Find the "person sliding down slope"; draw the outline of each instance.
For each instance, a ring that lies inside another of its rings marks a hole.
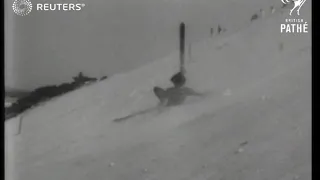
[[[122,121],[130,118],[135,116],[145,114],[154,111],[163,112],[166,106],[167,107],[176,106],[182,104],[188,96],[200,96],[202,97],[206,94],[196,92],[190,88],[186,87],[182,87],[176,86],[165,89],[156,86],[153,88],[153,92],[158,99],[159,100],[159,104],[155,107],[140,111],[121,118],[114,119],[113,121],[116,122]]]
[[[160,106],[173,106],[178,105],[183,103],[188,96],[204,96],[204,94],[196,92],[192,89],[187,87],[172,87],[167,89],[163,89],[157,86],[156,85],[153,89],[154,94],[156,95],[160,102],[159,103]]]

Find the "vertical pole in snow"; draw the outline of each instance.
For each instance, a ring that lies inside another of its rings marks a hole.
[[[193,61],[192,60],[192,57],[191,53],[192,55],[191,50],[191,43],[189,43],[188,46],[188,52],[189,62]]]
[[[179,29],[180,39],[180,73],[181,71],[184,75],[185,71],[184,64],[185,44],[185,24],[182,22],[180,25],[180,31]]]
[[[22,125],[22,115],[19,115],[18,117],[19,119],[18,130],[19,131],[15,134],[18,135],[21,133]]]

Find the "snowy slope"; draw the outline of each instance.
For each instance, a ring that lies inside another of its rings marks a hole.
[[[14,163],[9,165],[15,172],[16,179],[32,180],[83,179],[163,179],[167,180],[188,179],[243,179],[247,180],[266,179],[291,179],[296,176],[311,180],[311,38],[310,34],[280,34],[280,24],[287,15],[278,13],[266,19],[256,21],[246,29],[224,38],[209,39],[192,45],[192,61],[187,61],[187,70],[188,86],[203,92],[213,92],[210,96],[203,100],[175,107],[157,116],[151,113],[133,118],[121,123],[113,123],[112,119],[157,105],[157,101],[151,90],[154,85],[165,87],[171,86],[168,78],[178,70],[178,52],[128,73],[119,74],[107,80],[78,90],[35,109],[23,115],[22,133],[14,137],[15,119],[6,122],[7,137],[9,145],[8,156],[14,159]],[[243,141],[249,141],[242,153],[233,153]],[[305,13],[303,18],[310,22],[310,14]],[[224,94],[226,88],[230,90],[229,95]],[[283,49],[278,48],[283,45]]]

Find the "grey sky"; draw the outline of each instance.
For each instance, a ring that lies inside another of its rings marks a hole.
[[[216,28],[218,24],[230,29],[240,28],[244,23],[249,21],[252,14],[259,11],[261,7],[267,8],[274,3],[280,4],[281,0],[247,0],[240,3],[235,0],[107,0],[74,1],[58,0],[45,1],[49,3],[76,2],[82,2],[86,4],[82,11],[72,12],[53,11],[55,12],[39,12],[34,9],[29,15],[22,17],[15,15],[12,10],[12,0],[6,0],[6,61],[6,86],[24,89],[32,89],[42,85],[72,81],[72,77],[81,71],[87,75],[97,77],[127,71],[165,56],[178,48],[178,28],[179,22],[184,21],[187,26],[186,43],[197,41],[210,36],[210,27]],[[30,0],[34,4],[44,1]],[[228,9],[228,11],[223,11],[219,9]]]

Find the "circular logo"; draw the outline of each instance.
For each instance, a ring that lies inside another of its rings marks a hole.
[[[32,9],[32,3],[28,0],[14,0],[14,2],[12,6],[13,8],[13,10],[17,15],[24,16],[30,13]]]

